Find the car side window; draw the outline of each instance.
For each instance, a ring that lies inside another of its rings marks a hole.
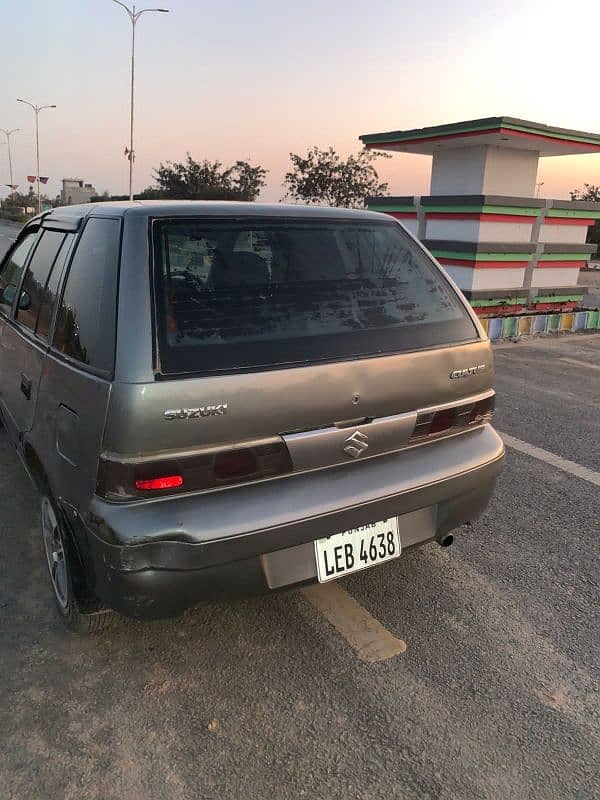
[[[77,245],[66,280],[54,335],[54,346],[59,352],[90,367],[95,371],[105,375],[112,373],[114,358],[118,275],[121,225],[119,220],[107,218],[89,218]]]
[[[57,255],[65,237],[65,233],[48,230],[44,230],[39,240],[28,265],[22,285],[16,316],[19,323],[31,330],[35,329],[47,281]]]
[[[2,266],[0,272],[0,311],[9,316],[13,303],[21,278],[27,258],[38,236],[38,229],[25,235],[23,239],[17,244],[7,257]]]
[[[36,329],[36,334],[43,339],[48,340],[51,326],[56,297],[60,281],[64,267],[71,249],[75,234],[70,233],[65,236],[55,261],[46,285],[38,317]]]

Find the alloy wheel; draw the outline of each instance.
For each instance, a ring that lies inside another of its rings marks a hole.
[[[70,593],[69,586],[68,568],[66,560],[66,553],[58,521],[54,510],[48,498],[42,498],[42,530],[44,546],[49,572],[56,599],[61,609],[65,610],[68,606]]]

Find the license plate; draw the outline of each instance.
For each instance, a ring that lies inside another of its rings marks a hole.
[[[318,578],[319,582],[324,582],[397,558],[401,551],[398,520],[394,517],[352,529],[315,541],[315,550]]]

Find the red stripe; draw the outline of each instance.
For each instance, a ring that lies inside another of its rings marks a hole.
[[[600,144],[596,144],[578,141],[565,137],[559,138],[535,133],[531,133],[509,129],[501,128],[499,132],[503,135],[514,136],[537,139],[548,142],[572,144],[595,152],[600,150]]]
[[[567,267],[575,269],[575,268],[579,269],[585,267],[587,263],[586,261],[548,261],[540,260],[537,264],[537,268],[562,268]]]
[[[395,212],[387,211],[386,214],[395,218],[396,219],[417,219],[417,212]],[[370,210],[378,210],[374,208]]]
[[[464,212],[459,213],[443,212],[429,212],[425,211],[427,219],[456,220],[471,220],[487,222],[499,222],[503,223],[518,222],[532,225],[535,218],[529,216],[492,213]]]
[[[407,145],[440,141],[445,141],[451,139],[486,135],[492,133],[498,133],[502,135],[524,137],[548,142],[572,144],[579,147],[593,151],[600,151],[600,145],[578,141],[567,138],[561,138],[553,137],[542,134],[529,133],[505,128],[492,128],[483,130],[453,133],[396,141],[390,141],[375,143],[368,143],[364,146],[368,148],[382,148],[395,145]]]
[[[462,266],[469,267],[473,269],[498,268],[509,268],[513,267],[518,268],[523,268],[529,266],[529,261],[514,261],[510,262],[504,261],[477,261],[448,258],[441,257],[443,258],[438,258],[439,263],[443,265],[456,266]]]
[[[494,314],[504,314],[511,313],[523,310],[526,307],[522,304],[508,305],[504,304],[504,305],[481,307],[477,307],[473,309],[478,316]]]
[[[543,223],[545,225],[557,225],[580,226],[592,226],[597,220],[591,219],[571,218],[549,217],[545,217]]]
[[[533,308],[538,311],[547,311],[570,310],[578,307],[580,301],[569,301],[571,302],[557,303],[543,303],[533,304]]]

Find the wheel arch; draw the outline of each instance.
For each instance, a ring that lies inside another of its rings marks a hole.
[[[26,469],[40,496],[47,495],[52,503],[67,541],[73,580],[73,589],[78,601],[93,605],[95,600],[90,583],[90,570],[86,567],[84,534],[77,532],[78,526],[73,523],[77,518],[77,511],[66,503],[53,488],[42,460],[33,444],[26,440],[23,449],[23,459]]]

